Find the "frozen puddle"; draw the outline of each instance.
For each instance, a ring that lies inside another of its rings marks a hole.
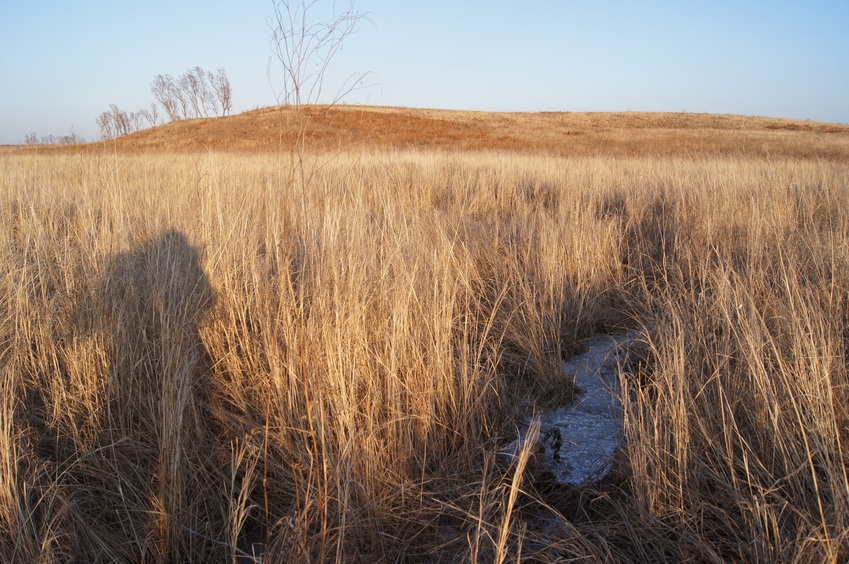
[[[639,344],[635,333],[619,336],[601,336],[584,342],[585,351],[566,362],[563,369],[566,376],[574,379],[575,384],[581,391],[573,403],[556,408],[537,410],[535,415],[540,421],[536,465],[553,473],[557,482],[577,486],[586,486],[603,478],[611,468],[613,455],[622,438],[623,419],[617,366],[624,362],[629,350]],[[520,437],[502,451],[506,457],[513,458],[525,442],[530,419],[520,429]]]

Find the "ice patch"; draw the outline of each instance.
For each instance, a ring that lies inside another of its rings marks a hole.
[[[574,403],[556,408],[536,410],[535,417],[540,419],[540,433],[538,441],[536,463],[553,474],[557,482],[582,487],[604,478],[611,468],[613,456],[622,439],[623,417],[618,376],[618,366],[625,358],[629,349],[638,344],[637,334],[630,333],[625,335],[596,337],[584,343],[585,351],[566,362],[563,369],[566,376],[573,379],[576,386],[582,390]],[[530,419],[520,428],[520,436],[502,452],[508,457],[514,456],[525,443]]]

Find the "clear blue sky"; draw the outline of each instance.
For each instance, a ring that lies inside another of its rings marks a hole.
[[[464,109],[538,111],[683,111],[773,116],[849,123],[849,0],[766,1],[728,0],[553,0],[519,1],[437,0],[421,1],[359,0],[356,9],[371,13],[371,21],[347,40],[328,75],[329,89],[354,71],[371,71],[375,87],[349,95],[347,103]],[[25,1],[3,0],[0,10],[0,143],[22,143],[27,133],[66,135],[71,127],[92,141],[98,136],[95,118],[113,103],[129,112],[141,109],[153,101],[149,86],[155,74],[179,75],[197,65],[209,70],[224,67],[233,86],[234,113],[275,104],[267,73],[270,31],[265,19],[273,14],[271,0],[150,0],[140,2],[109,0]]]

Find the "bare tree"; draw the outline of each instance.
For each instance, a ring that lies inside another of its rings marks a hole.
[[[177,103],[179,119],[191,119],[194,115],[192,110],[191,99],[189,92],[190,88],[186,88],[187,84],[185,84],[186,80],[185,75],[182,75],[175,84],[174,94]]]
[[[216,74],[206,71],[200,67],[196,66],[175,79],[169,75],[157,75],[151,85],[151,91],[159,104],[163,107],[170,121],[186,119],[224,115],[228,115],[232,107],[232,92],[229,82],[223,69],[219,68]],[[156,120],[156,116],[153,112],[150,116]]]
[[[158,109],[155,103],[151,102],[150,107],[150,111],[148,114],[151,127],[155,127],[158,123],[159,119],[159,114]]]
[[[184,118],[203,117],[199,100],[199,92],[200,88],[198,84],[198,80],[192,71],[189,71],[179,77],[177,81],[177,85],[181,95],[178,97],[184,107]]]
[[[137,112],[131,112],[129,115],[129,119],[131,126],[131,131],[133,132],[142,130],[144,128],[144,124],[147,119],[145,116],[148,110],[143,109]]]
[[[116,135],[113,114],[107,111],[100,114],[96,120],[98,126],[100,131],[102,140],[108,140],[114,138]]]
[[[272,33],[270,43],[272,55],[269,59],[268,69],[269,79],[278,103],[297,106],[304,104],[316,103],[320,97],[330,62],[342,47],[344,40],[359,29],[360,23],[368,18],[366,14],[355,11],[353,0],[348,1],[347,9],[338,13],[334,2],[328,20],[315,22],[313,18],[321,6],[320,0],[272,0],[274,16],[267,20]],[[355,74],[348,77],[331,101],[335,103],[360,85],[365,75]],[[276,58],[282,68],[282,86],[275,87],[272,77],[272,60]]]
[[[64,145],[86,143],[85,138],[76,132],[74,126],[69,127],[69,133],[65,135],[43,135],[40,139],[34,131],[25,136],[25,142],[30,145],[41,144],[60,144]]]
[[[112,115],[116,136],[120,136],[128,134],[132,132],[132,122],[129,115],[114,104],[110,104],[110,108]]]
[[[82,138],[74,132],[72,131],[68,133],[70,134],[58,136],[56,140],[58,144],[65,145],[71,145],[85,142],[83,138]]]
[[[112,103],[109,110],[99,115],[96,121],[100,131],[102,140],[106,140],[111,139],[137,131],[140,127],[142,120],[141,116],[135,112],[129,114]]]
[[[156,101],[160,103],[168,116],[170,121],[176,121],[182,119],[183,114],[180,113],[180,107],[177,94],[177,87],[172,75],[156,75],[150,89]]]
[[[86,141],[84,137],[76,132],[74,126],[70,126],[68,135],[62,137],[69,144],[74,144],[85,143]]]
[[[273,16],[267,19],[271,34],[270,41],[271,55],[268,60],[268,79],[278,103],[293,106],[297,111],[302,105],[317,103],[320,99],[329,65],[341,48],[345,39],[358,30],[361,22],[367,20],[367,16],[355,10],[353,0],[348,0],[347,8],[339,13],[332,1],[329,14],[325,11],[325,18],[321,16],[322,3],[318,0],[272,0]],[[287,189],[291,190],[297,181],[301,188],[301,203],[302,213],[306,213],[307,203],[307,186],[312,183],[314,171],[309,171],[305,163],[307,156],[304,149],[309,119],[308,113],[296,111],[297,131],[294,141],[294,150],[289,152]],[[330,102],[335,103],[360,85],[366,75],[355,74],[348,77],[339,88]],[[276,58],[282,70],[282,83],[275,84],[272,71],[272,64]]]
[[[192,72],[196,78],[197,86],[197,95],[199,99],[199,105],[202,111],[204,117],[209,117],[210,111],[213,115],[218,116],[217,99],[214,94],[212,86],[213,74],[204,70],[197,65]]]
[[[155,103],[151,103],[150,110],[146,109],[142,109],[136,114],[143,122],[146,122],[149,127],[156,127],[158,120],[158,109]],[[144,123],[140,123],[137,129],[143,129]]]
[[[217,101],[221,108],[222,115],[226,116],[230,114],[232,108],[231,89],[229,81],[223,68],[218,68],[215,74],[209,73],[208,76],[211,86],[216,96]]]

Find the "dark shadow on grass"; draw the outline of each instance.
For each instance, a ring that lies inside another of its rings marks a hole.
[[[220,523],[220,495],[213,495],[215,466],[210,460],[215,441],[208,414],[210,356],[200,336],[199,325],[214,304],[215,293],[202,266],[200,253],[181,232],[170,230],[132,250],[116,255],[106,268],[98,288],[101,329],[106,340],[110,366],[106,414],[101,441],[102,468],[110,470],[99,479],[103,505],[99,509],[118,538],[122,537],[129,554],[142,559],[177,561],[189,555],[202,559],[221,547],[211,547],[204,538],[217,538],[220,534],[211,523]]]

